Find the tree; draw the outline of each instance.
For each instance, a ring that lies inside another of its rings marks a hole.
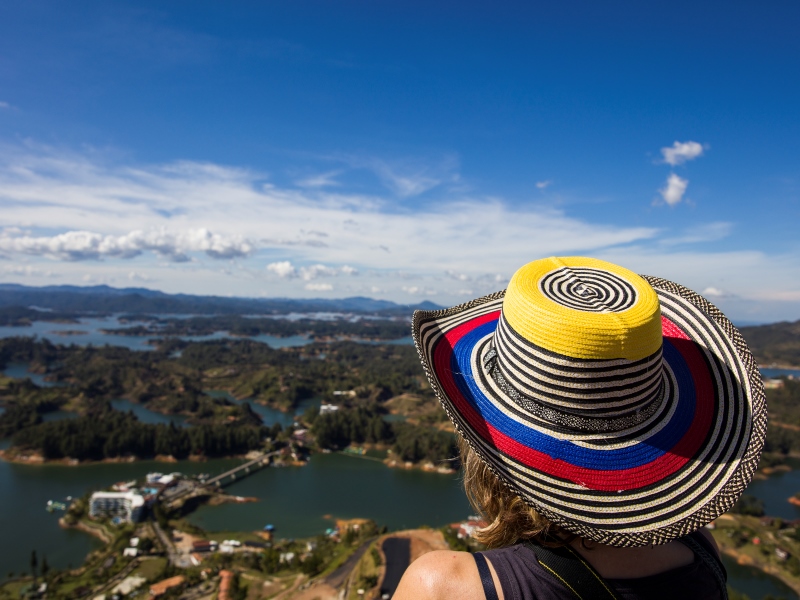
[[[36,580],[38,563],[37,555],[34,549],[31,554],[30,562],[31,570],[32,575],[35,581]]]
[[[41,570],[41,574],[43,578],[46,578],[49,571],[49,565],[46,558],[46,555],[43,555],[42,559]]]

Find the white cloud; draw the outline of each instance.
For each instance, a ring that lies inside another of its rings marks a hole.
[[[323,277],[335,277],[340,272],[336,269],[322,264],[317,264],[306,267],[302,267],[300,270],[300,275],[302,279],[308,281]]]
[[[452,270],[448,270],[445,272],[448,277],[457,281],[469,281],[470,277],[463,273],[458,273]]]
[[[682,142],[675,141],[671,147],[664,147],[660,150],[663,156],[663,162],[673,166],[676,166],[688,161],[693,160],[703,154],[704,148],[700,143],[692,141]]]
[[[7,109],[11,108],[11,106],[8,102],[2,101],[0,101],[0,109]]]
[[[458,172],[458,160],[453,156],[447,156],[442,159],[422,161],[418,160],[405,160],[389,161],[378,158],[368,158],[349,156],[338,158],[353,168],[369,170],[375,174],[384,186],[396,195],[402,198],[414,197],[436,188],[445,183],[453,184],[460,182],[460,176]]]
[[[418,296],[416,295],[433,296],[437,295],[437,291],[433,289],[426,288],[422,286],[403,286],[402,290],[408,294]]]
[[[332,291],[334,287],[330,284],[326,283],[308,283],[304,286],[306,290],[313,291]]]
[[[403,270],[440,272],[449,269],[462,273],[512,272],[520,258],[579,252],[653,238],[659,230],[649,227],[628,227],[593,223],[566,215],[560,209],[532,206],[522,210],[495,199],[475,198],[429,203],[415,212],[396,213],[384,199],[356,194],[333,194],[323,191],[305,192],[268,185],[261,173],[213,164],[182,161],[163,165],[123,166],[104,163],[106,153],[77,154],[34,145],[12,147],[0,147],[0,226],[32,229],[40,233],[24,244],[18,241],[6,244],[50,251],[69,259],[93,254],[107,236],[112,236],[106,245],[120,254],[134,253],[150,246],[170,258],[182,251],[143,242],[121,244],[131,232],[166,231],[177,237],[183,232],[211,230],[223,240],[231,240],[219,250],[207,249],[218,255],[251,253],[256,248],[281,252],[294,264],[349,265],[359,270]],[[84,231],[88,222],[95,233],[69,236],[85,238],[76,250],[70,247],[78,240],[40,239]],[[311,231],[328,233],[324,239],[306,234]],[[379,251],[390,242],[392,251]]]
[[[341,184],[335,178],[343,173],[340,169],[328,172],[312,175],[295,181],[295,184],[300,187],[307,188],[319,188],[340,186]]]
[[[733,232],[734,224],[730,222],[711,222],[713,223],[700,224],[689,228],[680,235],[673,237],[660,240],[660,244],[669,246],[670,245],[697,243],[706,243],[718,241],[727,237]]]
[[[712,298],[720,298],[729,297],[731,294],[725,291],[715,287],[710,286],[705,288],[701,293],[701,295],[706,296]]]
[[[28,277],[32,277],[55,278],[59,276],[58,274],[50,270],[45,270],[28,265],[23,266],[17,266],[7,267],[3,269],[3,272],[8,275],[14,275]]]
[[[293,278],[297,276],[297,271],[290,261],[281,261],[267,264],[266,269],[281,278]]]
[[[134,271],[130,271],[128,274],[128,280],[136,282],[149,282],[153,280],[150,277],[144,274]]]
[[[255,248],[239,236],[222,236],[203,229],[180,232],[171,232],[163,229],[146,232],[138,230],[122,235],[107,235],[86,231],[69,231],[57,235],[37,237],[18,233],[12,228],[0,232],[0,251],[67,260],[98,260],[104,258],[117,258],[128,259],[136,257],[146,251],[151,251],[167,259],[180,262],[189,260],[187,252],[203,252],[210,257],[220,259],[235,258],[249,255]]]
[[[310,281],[321,277],[354,276],[358,274],[358,270],[349,265],[345,265],[339,268],[332,267],[322,264],[318,264],[297,268],[289,261],[282,261],[268,264],[266,268],[270,272],[274,273],[279,277],[285,279],[301,278],[305,281]]]
[[[680,244],[718,240],[730,235],[732,225],[720,222],[697,226],[675,234],[666,229],[601,222],[543,205],[513,205],[492,197],[469,195],[423,203],[415,210],[397,211],[395,199],[341,191],[272,185],[261,172],[214,164],[183,161],[165,164],[134,166],[107,161],[115,152],[72,152],[31,144],[0,146],[0,254],[10,256],[0,266],[30,262],[33,268],[56,273],[64,283],[79,283],[85,273],[95,281],[127,281],[132,270],[158,282],[157,288],[170,292],[217,294],[222,290],[238,296],[301,296],[319,292],[302,287],[307,283],[321,283],[334,271],[346,282],[346,294],[377,294],[394,301],[410,301],[438,290],[439,304],[463,302],[467,288],[477,296],[503,288],[513,272],[528,260],[551,255],[594,255],[642,272],[669,278],[699,291],[714,285],[732,295],[719,300],[722,309],[733,305],[747,320],[796,319],[800,316],[795,282],[800,281],[800,257],[795,250],[779,256],[745,249],[758,246],[758,239],[740,238],[725,252],[685,250]],[[205,257],[210,249],[211,255],[240,254],[240,260],[220,262]],[[29,282],[25,273],[4,273],[5,281]],[[197,240],[190,232],[214,232]],[[55,265],[43,255],[64,259]],[[206,236],[220,236],[216,247]],[[193,258],[188,262],[175,262],[182,255]]]
[[[689,181],[682,178],[675,173],[671,173],[668,178],[665,187],[659,190],[664,202],[670,206],[674,206],[680,203],[686,191]]]
[[[545,189],[551,185],[553,183],[552,180],[546,180],[544,181],[540,181],[535,184],[537,188],[541,190]]]

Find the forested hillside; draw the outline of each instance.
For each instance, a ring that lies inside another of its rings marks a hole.
[[[793,322],[782,322],[765,325],[742,327],[740,331],[750,347],[759,364],[763,367],[773,364],[788,366],[800,367],[800,320]]]

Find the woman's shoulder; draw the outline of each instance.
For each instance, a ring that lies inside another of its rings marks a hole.
[[[443,551],[433,551],[423,555],[413,562],[404,574],[393,598],[397,600],[433,600],[457,598],[461,600],[483,600],[485,597],[474,557],[469,552]]]

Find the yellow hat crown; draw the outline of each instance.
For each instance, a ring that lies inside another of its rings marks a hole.
[[[643,278],[617,265],[590,258],[572,257],[537,260],[524,266],[514,274],[504,297],[501,316],[489,350],[484,358],[484,366],[502,391],[531,414],[570,430],[586,432],[619,431],[639,424],[654,414],[664,395],[664,378],[662,358],[662,332],[659,301],[655,291]]]
[[[503,304],[503,316],[509,325],[521,338],[542,349],[571,358],[600,360],[619,359],[637,360],[653,354],[662,346],[662,335],[659,303],[656,293],[644,279],[629,270],[605,261],[581,257],[551,258],[533,261],[519,269],[510,280]]]

